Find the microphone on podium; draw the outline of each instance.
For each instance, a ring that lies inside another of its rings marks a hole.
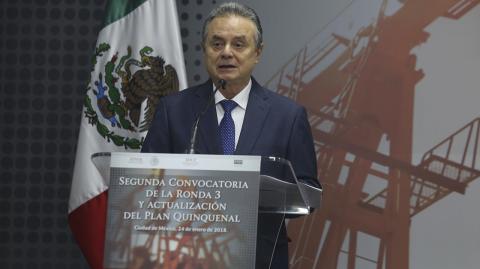
[[[192,134],[190,139],[190,143],[189,147],[187,151],[188,154],[195,154],[195,148],[197,133],[199,122],[201,118],[206,112],[212,103],[214,103],[214,97],[216,93],[219,89],[220,88],[224,90],[226,87],[226,80],[222,79],[221,78],[218,82],[219,85],[220,83],[220,87],[216,87],[214,91],[211,94],[207,103],[207,104],[204,109],[198,116],[195,121],[192,127]]]

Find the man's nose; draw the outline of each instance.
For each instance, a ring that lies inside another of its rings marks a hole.
[[[221,52],[221,57],[224,58],[228,58],[233,56],[233,53],[232,48],[230,44],[226,44]]]

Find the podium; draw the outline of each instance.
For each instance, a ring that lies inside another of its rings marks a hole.
[[[102,176],[109,184],[109,191],[104,264],[105,268],[131,269],[140,268],[219,268],[236,268],[240,269],[260,267],[269,268],[275,246],[282,227],[285,216],[291,217],[309,214],[313,208],[320,208],[322,190],[306,184],[297,178],[289,161],[278,157],[243,156],[237,155],[206,155],[131,153],[97,153],[92,156],[92,160]],[[269,244],[260,244],[267,240]]]

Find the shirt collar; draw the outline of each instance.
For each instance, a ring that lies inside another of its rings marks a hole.
[[[249,94],[251,90],[252,84],[252,80],[250,79],[247,85],[235,96],[231,100],[235,101],[239,107],[243,108],[241,109],[246,109],[248,102]],[[226,99],[220,91],[215,92],[215,104],[217,104],[221,101],[225,99]],[[213,85],[213,89],[215,89],[215,85]]]

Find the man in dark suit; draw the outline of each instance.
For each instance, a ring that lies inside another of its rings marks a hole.
[[[283,157],[291,162],[298,178],[318,187],[316,161],[312,136],[305,109],[286,97],[281,96],[260,86],[251,76],[253,70],[260,57],[263,48],[262,30],[258,16],[253,9],[238,3],[224,3],[212,11],[204,24],[202,41],[205,65],[211,78],[206,82],[161,99],[157,108],[154,120],[143,145],[142,152],[173,153],[185,153],[189,148],[193,124],[201,113],[195,150],[199,154],[222,154],[255,155]],[[256,269],[270,268],[281,269],[288,268],[288,242],[283,217],[260,214],[258,224]],[[274,248],[274,257],[270,258]]]

